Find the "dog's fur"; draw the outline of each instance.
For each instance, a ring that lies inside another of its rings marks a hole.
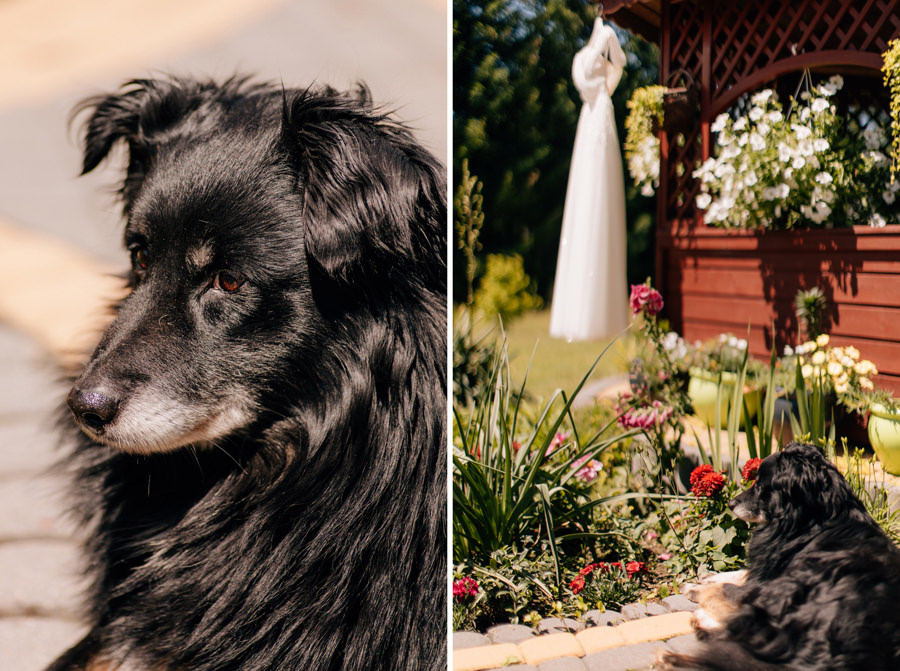
[[[374,109],[367,91],[289,90],[236,78],[220,84],[175,77],[130,82],[118,92],[85,101],[84,172],[92,171],[120,141],[128,149],[128,167],[121,191],[127,223],[125,241],[132,254],[131,289],[67,399],[80,427],[69,466],[77,476],[77,512],[90,531],[89,634],[50,668],[54,671],[87,670],[440,669],[446,665],[446,238],[445,169],[402,127]]]
[[[749,542],[746,580],[742,586],[723,589],[721,584],[703,592],[703,600],[730,601],[732,611],[720,624],[697,631],[701,643],[697,652],[687,655],[664,654],[660,668],[733,671],[790,670],[821,671],[900,670],[900,551],[874,522],[837,469],[812,445],[794,443],[762,461],[755,484],[730,503],[739,518],[759,524]]]

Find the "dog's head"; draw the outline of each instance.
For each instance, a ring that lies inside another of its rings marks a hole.
[[[174,78],[132,81],[119,92],[85,101],[84,172],[92,171],[119,142],[127,148],[128,162],[121,193],[126,217],[125,244],[131,256],[130,293],[118,307],[116,317],[69,394],[68,403],[81,429],[95,440],[130,452],[147,453],[216,442],[257,422],[263,414],[278,412],[265,397],[276,376],[289,377],[294,389],[309,391],[329,375],[341,375],[339,344],[355,314],[384,311],[399,295],[414,305],[445,291],[444,255],[445,183],[441,166],[401,127],[374,111],[367,91],[289,90],[234,79],[222,84]],[[306,361],[309,377],[297,370],[297,360]]]
[[[786,535],[832,520],[845,518],[851,511],[864,511],[863,506],[838,470],[823,454],[821,449],[809,444],[791,443],[782,450],[769,456],[760,464],[754,485],[731,501],[730,505],[735,515],[748,522],[777,527]]]

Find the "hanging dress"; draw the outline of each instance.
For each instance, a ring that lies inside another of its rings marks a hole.
[[[570,341],[599,339],[616,335],[627,327],[627,308],[625,198],[622,162],[610,95],[619,82],[626,58],[614,31],[597,18],[589,43],[576,54],[573,63],[573,79],[583,101],[578,123],[567,189],[551,310],[550,334]]]

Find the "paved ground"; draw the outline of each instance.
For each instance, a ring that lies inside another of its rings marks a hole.
[[[38,671],[84,632],[78,619],[79,561],[72,529],[66,523],[62,485],[45,472],[56,456],[52,426],[65,394],[59,364],[80,359],[102,321],[102,305],[119,291],[119,283],[108,275],[124,268],[118,212],[109,194],[116,175],[107,169],[78,180],[79,154],[66,120],[74,103],[85,96],[116,88],[125,79],[158,71],[224,76],[238,70],[290,85],[320,81],[341,88],[365,79],[377,100],[385,102],[416,129],[419,138],[443,160],[447,159],[447,12],[445,0],[130,0],[0,0],[0,671]]]

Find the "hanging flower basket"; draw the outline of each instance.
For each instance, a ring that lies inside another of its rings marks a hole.
[[[680,69],[670,75],[668,84],[663,96],[663,114],[662,129],[669,135],[685,134],[695,125],[699,109],[699,91],[693,78],[686,70]],[[659,128],[658,118],[654,117],[654,132],[658,132]]]

